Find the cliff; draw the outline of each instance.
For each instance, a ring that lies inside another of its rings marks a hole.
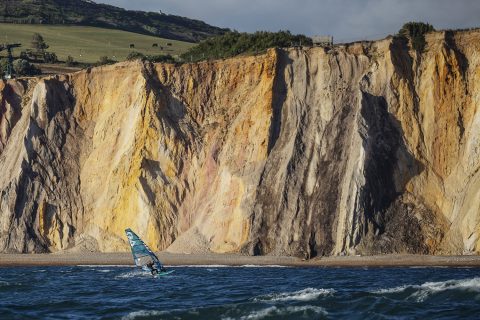
[[[72,250],[126,251],[127,247],[124,229],[131,226],[155,250],[178,252],[234,252],[312,257],[317,255],[394,253],[455,254],[480,253],[480,31],[429,33],[425,52],[418,54],[401,38],[339,46],[329,50],[321,48],[273,50],[264,55],[178,66],[135,62],[91,69],[68,75],[37,79],[11,80],[0,85],[0,252],[34,252]]]

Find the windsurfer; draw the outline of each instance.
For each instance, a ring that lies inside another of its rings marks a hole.
[[[146,271],[150,271],[153,276],[160,274],[168,274],[174,271],[172,270],[168,271],[164,268],[162,264],[158,258],[138,236],[130,229],[126,229],[125,231],[129,242],[134,260],[136,266],[141,268]]]
[[[158,269],[155,266],[153,261],[151,262],[150,262],[146,265],[150,270],[153,276],[154,275],[155,275],[159,273]],[[162,268],[163,270],[163,267]]]

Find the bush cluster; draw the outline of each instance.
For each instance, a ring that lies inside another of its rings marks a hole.
[[[77,63],[72,56],[68,55],[65,62],[66,66],[70,67],[74,67],[73,66],[77,65]]]
[[[141,59],[141,60],[145,58],[145,56],[144,54],[137,51],[132,51],[126,56],[126,60],[131,61],[139,59]]]
[[[98,66],[107,65],[113,64],[117,62],[116,60],[111,59],[107,56],[101,56],[98,61],[94,64],[94,66]]]
[[[169,55],[170,54],[164,55],[145,55],[142,53],[136,51],[132,51],[127,55],[126,60],[131,61],[139,59],[142,60],[146,60],[155,63],[161,63],[159,62],[166,63],[174,63],[176,62],[173,56]]]
[[[33,76],[41,74],[41,70],[40,70],[32,64],[26,60],[22,59],[17,59],[12,62],[13,71],[14,75],[19,76]],[[6,74],[8,70],[7,71],[8,65],[8,60],[7,58],[4,58],[0,59],[0,75],[2,76]]]
[[[56,54],[52,52],[45,52],[44,55],[44,59],[45,63],[49,63],[53,64],[58,62],[58,58]]]
[[[22,59],[18,59],[13,62],[13,69],[16,75],[21,76],[33,76],[41,74],[41,70],[36,67],[32,64],[26,60]]]
[[[266,49],[274,47],[287,47],[301,45],[312,45],[312,40],[304,35],[293,35],[288,31],[270,32],[260,31],[253,33],[249,33],[229,32],[223,35],[211,38],[201,42],[197,46],[193,47],[181,56],[185,61],[196,61],[231,57],[242,54],[252,54],[264,52]]]

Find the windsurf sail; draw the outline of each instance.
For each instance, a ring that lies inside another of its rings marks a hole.
[[[161,270],[163,266],[158,258],[142,240],[129,228],[125,230],[131,249],[135,264],[137,266],[147,271],[149,270],[147,264],[153,263],[158,270]]]

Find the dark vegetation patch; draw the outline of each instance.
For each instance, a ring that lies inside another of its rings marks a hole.
[[[181,56],[185,61],[190,62],[214,59],[227,58],[243,54],[255,54],[265,52],[268,48],[277,47],[308,46],[312,46],[312,39],[303,35],[294,35],[287,31],[271,32],[259,31],[254,33],[249,33],[229,32],[220,36],[210,38],[199,43],[197,46],[193,47]]]

